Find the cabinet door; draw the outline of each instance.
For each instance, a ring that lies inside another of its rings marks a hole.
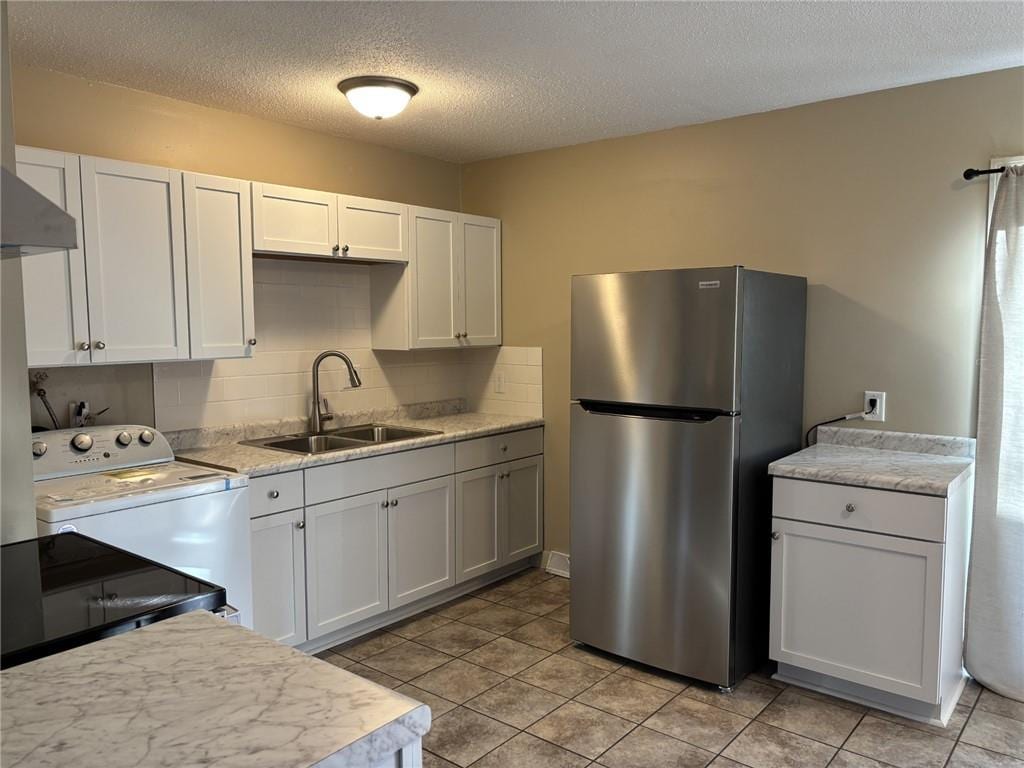
[[[387,495],[385,490],[306,507],[306,551],[308,638],[313,639],[384,611],[388,608],[387,567]]]
[[[770,658],[792,665],[933,704],[939,701],[938,683],[942,565],[942,544],[774,518],[772,548]]]
[[[79,248],[34,254],[22,262],[28,366],[83,364],[90,362],[85,260],[83,234],[79,159],[77,155],[24,147],[16,147],[17,174],[36,190],[75,218]]]
[[[543,456],[535,456],[505,464],[502,470],[504,487],[504,518],[506,547],[503,558],[504,562],[512,562],[541,551],[542,546],[543,504]]]
[[[344,258],[389,262],[405,263],[409,261],[408,230],[408,206],[399,203],[342,195],[338,195],[338,201],[340,256]]]
[[[462,332],[460,267],[462,248],[461,231],[457,224],[458,213],[413,207],[410,210],[410,242],[412,253],[410,295],[410,346],[414,348],[458,347],[459,341],[454,334]]]
[[[487,468],[456,474],[456,581],[460,583],[499,567],[502,563],[503,533],[500,523],[502,486],[498,477],[501,467],[485,467]]]
[[[92,361],[104,363],[185,359],[189,356],[185,254],[181,172],[167,169],[85,156],[81,157],[81,177]]]
[[[393,609],[455,584],[455,565],[454,542],[455,515],[454,480],[449,476],[389,489],[388,534],[389,609]]]
[[[306,640],[305,545],[302,508],[251,520],[252,583],[253,587],[253,629],[271,639],[290,645],[296,645]]]
[[[256,251],[285,254],[329,257],[337,254],[338,238],[337,194],[254,182],[252,186],[253,216],[253,246]]]
[[[185,173],[183,178],[191,358],[196,359],[211,358],[244,357],[252,354],[254,337],[250,183],[239,180]]]
[[[500,221],[496,219],[462,214],[459,219],[463,238],[463,322],[461,330],[463,334],[463,343],[472,346],[493,346],[501,344],[501,244]]]

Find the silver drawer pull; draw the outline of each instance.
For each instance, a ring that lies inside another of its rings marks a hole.
[[[278,499],[280,496],[280,492],[277,490],[272,490],[268,492],[268,497],[272,499]]]
[[[845,506],[845,514],[853,514],[856,510],[856,506],[852,503],[847,503]]]
[[[778,531],[773,531],[771,534],[771,538],[774,540],[779,540],[781,535]]]
[[[300,530],[304,529],[306,525],[304,521],[297,521],[295,525],[297,529],[301,529]]]

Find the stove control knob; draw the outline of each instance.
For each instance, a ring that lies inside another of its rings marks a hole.
[[[126,431],[121,431],[115,439],[117,444],[122,447],[126,447],[131,444],[133,438],[131,434]]]
[[[41,457],[46,454],[48,447],[46,443],[39,441],[35,441],[32,445],[32,455],[37,458]]]
[[[71,438],[71,447],[78,452],[88,452],[93,446],[93,438],[89,435],[85,433],[78,433]]]
[[[154,442],[155,437],[154,433],[150,429],[146,429],[139,433],[139,441],[144,445],[149,445]]]

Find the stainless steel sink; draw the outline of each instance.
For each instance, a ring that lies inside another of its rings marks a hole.
[[[382,424],[369,424],[340,428],[324,434],[306,433],[244,441],[240,444],[248,445],[291,453],[311,455],[362,448],[370,445],[390,443],[440,433],[435,431],[398,427]]]
[[[329,434],[375,443],[384,443],[437,434],[441,434],[436,431],[399,427],[382,424],[369,424],[367,425],[359,425],[332,430]]]
[[[262,440],[247,441],[247,444],[293,453],[314,454],[362,447],[366,447],[366,442],[329,435],[304,435],[284,438],[274,438]]]

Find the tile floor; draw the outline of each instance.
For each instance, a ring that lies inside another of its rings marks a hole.
[[[970,683],[948,727],[926,726],[751,674],[729,696],[686,679],[645,668],[574,644],[568,634],[568,581],[534,568],[385,629],[318,655],[324,659],[430,705],[435,723],[425,739],[424,768],[571,768],[587,766],[610,768],[760,768],[830,766],[837,768],[1024,768],[1024,706]]]

